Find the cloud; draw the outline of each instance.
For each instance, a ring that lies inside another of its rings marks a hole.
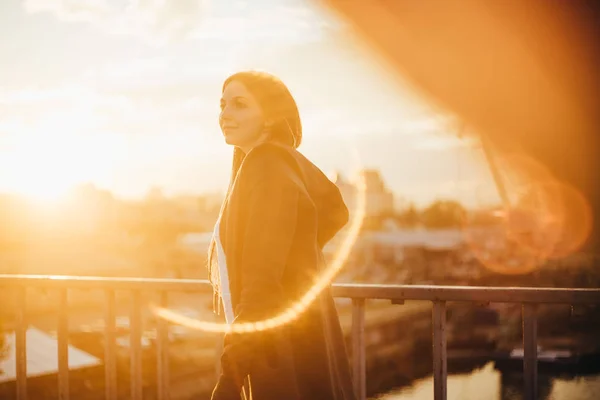
[[[123,60],[118,62],[108,62],[104,64],[95,66],[85,72],[84,77],[90,79],[96,79],[98,78],[116,80],[123,79],[131,80],[136,78],[143,80],[164,72],[169,62],[165,58],[155,57],[151,57],[143,58],[139,57],[127,60]]]
[[[105,94],[97,92],[92,88],[76,85],[65,85],[49,88],[32,88],[6,92],[0,97],[0,112],[4,117],[0,127],[0,134],[17,135],[27,132],[46,134],[51,130],[45,128],[53,124],[47,122],[58,118],[64,121],[77,121],[77,125],[82,132],[103,131],[115,115],[126,115],[134,109],[133,101],[125,96],[117,94]]]
[[[106,0],[25,0],[24,3],[25,10],[30,13],[49,12],[56,14],[60,18],[69,21],[91,21],[98,20],[109,17],[114,11],[109,5]]]
[[[431,135],[425,136],[421,138],[417,138],[413,143],[412,148],[416,150],[437,151],[443,151],[460,148],[472,148],[477,145],[477,141],[473,138],[460,138],[453,136],[451,132],[447,132],[439,131],[440,135],[433,136]]]
[[[51,88],[42,89],[38,88],[31,88],[7,92],[0,96],[0,110],[4,110],[5,114],[10,114],[10,111],[30,111],[34,112],[46,110],[49,114],[58,109],[68,108],[75,105],[79,106],[102,107],[113,106],[121,108],[128,106],[128,100],[122,96],[114,95],[102,95],[87,87],[76,85],[65,85]]]
[[[263,44],[283,43],[287,45],[295,43],[303,43],[321,40],[324,35],[339,28],[340,22],[332,18],[325,12],[318,8],[299,3],[291,5],[280,5],[269,7],[247,7],[237,12],[233,12],[223,15],[215,14],[205,21],[204,25],[194,32],[194,37],[201,39],[218,39],[241,44],[256,43]]]
[[[31,13],[50,12],[61,20],[72,22],[86,22],[110,33],[136,35],[160,43],[187,36],[192,31],[198,28],[201,22],[208,12],[208,4],[206,0],[131,0],[120,6],[106,0],[24,0],[25,11]]]
[[[141,87],[136,90],[104,91],[90,86],[70,85],[44,89],[27,89],[5,93],[0,98],[0,114],[4,116],[0,124],[0,136],[17,135],[27,132],[46,134],[54,130],[47,127],[58,126],[52,122],[57,118],[63,121],[77,121],[77,128],[82,134],[91,133],[117,134],[129,137],[171,136],[176,133],[181,134],[191,133],[195,136],[213,136],[218,130],[217,118],[218,114],[218,101],[198,94],[185,85],[165,86],[158,85],[147,89]]]
[[[184,38],[207,39],[235,42],[239,44],[263,40],[282,42],[297,41],[308,41],[320,38],[325,30],[334,29],[340,23],[318,8],[293,0],[275,3],[247,2],[209,2],[209,0],[130,0],[126,2],[113,2],[109,0],[24,0],[24,8],[28,13],[50,12],[60,20],[70,22],[86,22],[108,33],[139,36],[155,44],[163,44]]]

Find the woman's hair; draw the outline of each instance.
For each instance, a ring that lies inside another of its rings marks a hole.
[[[289,90],[280,79],[266,72],[252,71],[244,71],[233,74],[224,81],[222,89],[223,92],[229,83],[236,81],[243,84],[250,93],[254,96],[262,110],[265,121],[270,121],[265,128],[269,133],[268,140],[297,148],[300,144],[302,139],[302,127],[298,109],[295,101]],[[210,242],[208,253],[208,264],[209,279],[213,287],[216,301],[220,302],[220,280],[216,254],[216,244],[214,238]],[[226,202],[232,189],[239,170],[245,157],[245,153],[240,149],[234,147],[232,167],[228,189],[219,214],[219,219],[223,213]],[[220,306],[215,303],[216,309],[220,310]]]

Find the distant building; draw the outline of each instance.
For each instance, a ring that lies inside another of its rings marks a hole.
[[[361,194],[359,188],[358,182],[364,182],[366,199],[365,212],[365,217],[374,217],[392,213],[394,209],[394,195],[386,186],[380,172],[374,169],[365,169],[360,171],[354,181],[348,181],[344,179],[340,173],[336,172],[333,177],[333,181],[339,188],[343,198],[351,213],[355,211]]]

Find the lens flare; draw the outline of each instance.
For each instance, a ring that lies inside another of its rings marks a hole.
[[[592,208],[589,202],[581,192],[572,186],[565,183],[557,183],[556,191],[558,192],[561,206],[560,233],[557,244],[550,255],[553,259],[566,257],[578,251],[585,243],[588,239],[593,229],[593,215]]]
[[[504,211],[493,214],[499,218],[500,224],[493,229],[478,229],[470,226],[470,221],[465,221],[465,240],[471,254],[481,262],[484,267],[498,273],[511,275],[530,273],[550,259],[564,257],[578,250],[589,237],[592,227],[592,215],[591,208],[585,198],[579,191],[554,177],[548,169],[531,157],[524,154],[511,154],[499,160],[499,166],[503,173],[511,202],[504,205]]]

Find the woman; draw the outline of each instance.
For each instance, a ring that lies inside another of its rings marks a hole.
[[[310,288],[324,266],[322,248],[348,221],[348,211],[337,188],[319,169],[296,150],[302,139],[301,123],[296,103],[285,85],[272,75],[260,72],[241,72],[228,77],[223,86],[221,104],[220,125],[226,142],[234,147],[233,165],[229,189],[221,210],[209,252],[209,275],[228,323],[260,321],[279,314],[293,304]],[[349,366],[342,333],[331,293],[328,288],[297,318],[291,323],[261,332],[226,335],[221,359],[222,371],[212,396],[213,400],[239,399],[245,380],[249,381],[252,400],[284,399],[289,400],[345,400],[354,399]]]

